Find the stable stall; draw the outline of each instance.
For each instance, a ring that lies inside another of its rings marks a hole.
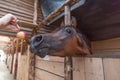
[[[4,50],[7,56],[6,61],[9,71],[10,71],[12,75],[13,73],[16,80],[120,80],[120,68],[119,70],[120,62],[120,43],[119,18],[119,5],[120,1],[118,0],[115,1],[111,0],[57,0],[28,0],[30,1],[22,0],[12,0],[14,1],[7,0],[4,0],[0,1],[0,8],[1,6],[0,16],[2,16],[6,14],[7,13],[11,13],[17,16],[20,21],[17,23],[21,26],[21,31],[25,31],[27,35],[26,39],[24,40],[23,40],[16,38],[16,33],[8,30],[0,29],[0,35],[8,36],[12,37],[11,42],[7,45],[11,45],[9,47],[5,47]],[[72,16],[76,17],[77,21],[77,30],[87,37],[87,38],[91,45],[91,48],[92,54],[84,55],[74,55],[71,57],[67,57],[51,56],[49,60],[45,60],[34,54],[30,52],[29,47],[30,47],[29,42],[30,38],[34,35],[42,33],[43,34],[52,32],[54,30],[59,27],[61,22],[64,20],[66,21],[65,24],[70,24],[71,22],[70,23],[71,16]],[[65,19],[64,16],[68,16]],[[65,14],[64,12],[65,9]]]

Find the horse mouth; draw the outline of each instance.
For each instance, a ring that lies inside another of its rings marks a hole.
[[[30,46],[30,51],[36,55],[41,56],[39,57],[43,58],[47,55],[49,55],[49,50],[48,52],[49,48],[47,47],[36,48],[32,46]]]
[[[43,47],[45,48],[40,48],[38,51],[38,57],[39,55],[42,59],[43,58],[50,53],[48,53],[49,48],[47,47]]]

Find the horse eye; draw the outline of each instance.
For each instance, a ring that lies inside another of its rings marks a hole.
[[[71,33],[73,32],[69,29],[66,29],[66,32],[70,34]]]

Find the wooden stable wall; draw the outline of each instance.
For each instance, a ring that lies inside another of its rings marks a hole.
[[[97,58],[81,57],[75,57],[77,58],[73,58],[73,79],[71,80],[120,80],[120,68],[119,70],[120,64],[120,58]],[[64,80],[64,64],[60,62],[60,63],[55,61],[55,62],[51,60],[52,61],[44,61],[40,59],[37,56],[38,60],[36,60],[35,78],[35,80]],[[58,60],[57,58],[56,60]]]
[[[7,56],[7,62],[6,60],[7,64],[6,62],[8,68],[11,73],[12,74],[13,74],[15,79],[18,80],[30,80],[28,79],[30,75],[29,70],[30,70],[29,67],[30,67],[29,62],[30,62],[29,59],[30,58],[29,55],[30,54],[29,50],[28,50],[23,53],[25,54],[23,54],[20,52],[17,53],[12,56],[11,55],[13,54],[9,54],[9,56]],[[12,62],[13,60],[13,64]]]
[[[78,58],[73,58],[73,80],[120,80],[120,68],[119,70],[120,64],[120,59],[118,58],[97,58],[81,57],[76,57]],[[63,59],[58,58],[56,59],[54,58],[49,61],[45,61],[41,59],[38,57],[36,57],[35,75],[35,80],[64,80],[64,66]],[[18,65],[17,80],[29,80],[28,77],[28,73],[27,69],[28,71],[27,60],[26,61],[27,57],[28,56],[23,55],[18,58]]]
[[[115,58],[117,59],[113,58],[93,58],[85,57],[82,57],[78,58],[74,58],[73,61],[74,68],[73,71],[73,80],[120,80],[120,68],[119,70],[120,64],[120,58]]]
[[[15,15],[15,17],[16,15],[18,19],[29,22],[33,22],[33,18],[34,8],[34,0],[0,0],[0,17],[8,13],[11,13]]]
[[[120,45],[120,38],[115,38],[117,39],[113,39],[101,41],[92,42],[92,46],[93,52],[94,52],[92,56],[74,57],[72,58],[73,62],[72,67],[73,65],[72,72],[72,80],[120,80],[120,68],[119,70],[120,64],[120,49],[119,51]],[[64,58],[56,57],[50,57],[50,60],[46,61],[37,56],[35,58],[35,65],[33,62],[32,65],[34,66],[33,68],[35,72],[31,76],[32,71],[30,74],[30,58],[29,54],[30,56],[29,48],[24,54],[18,53],[18,60],[17,65],[18,63],[17,70],[17,76],[16,80],[64,80],[65,75],[64,72]],[[13,57],[9,55],[7,59],[7,61],[8,69],[11,70],[12,68],[12,73],[15,74],[15,69],[14,71],[15,63],[14,65],[16,54],[14,54],[14,58],[11,58]],[[97,54],[102,54],[102,56],[94,56],[95,52]],[[12,59],[14,59],[13,62],[13,64],[11,63]],[[111,55],[115,55],[114,54],[119,56],[113,56]],[[106,56],[106,54],[109,55],[111,56]],[[30,79],[29,77],[34,77]],[[13,65],[13,66],[11,69],[12,64]]]
[[[119,53],[120,55],[120,40],[118,37],[117,39],[113,39],[101,41],[92,42],[92,47],[94,55],[95,53],[99,54],[103,54],[104,55],[98,57],[93,56],[81,57],[73,57],[73,69],[72,67],[73,75],[73,79],[71,80],[120,80],[120,68],[119,70],[120,64],[120,58],[116,58],[111,55],[112,54]],[[51,58],[49,61],[45,61],[37,56],[36,55],[35,76],[35,80],[64,80],[64,58],[60,58],[52,57]],[[105,54],[110,55],[112,56],[104,56]]]
[[[99,41],[95,41],[91,43],[92,45],[92,49],[93,53],[102,54],[108,54],[106,53],[111,54],[120,54],[120,38],[116,38],[112,39]]]
[[[36,55],[36,59],[35,62],[36,60],[35,65],[35,80],[64,80],[64,58],[56,57],[50,57],[50,60],[48,61],[46,61],[42,59],[37,56]]]
[[[17,76],[16,80],[28,80],[28,61],[27,57],[28,59],[27,55],[21,55],[21,53],[19,53],[18,56],[18,63],[17,72]]]

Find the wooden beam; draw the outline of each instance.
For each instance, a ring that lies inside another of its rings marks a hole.
[[[29,60],[28,64],[29,68],[28,68],[29,70],[28,73],[29,71],[28,76],[28,80],[35,80],[35,54],[33,54],[29,52],[28,53],[28,62]],[[37,24],[37,16],[38,16],[37,12],[38,4],[38,0],[34,0],[34,12],[33,23],[36,24]],[[34,35],[37,33],[37,29],[36,28],[38,27],[34,27],[33,29],[32,36]],[[28,50],[29,50],[29,49],[28,48]],[[35,34],[34,34],[34,33],[35,33]]]
[[[15,54],[16,52],[15,64],[15,68],[14,72],[15,70],[14,74],[15,72],[14,76],[15,74],[15,80],[17,78],[17,74],[18,62],[18,50],[19,44],[18,46],[19,42],[18,44],[19,40],[18,38],[16,41],[16,49]]]
[[[5,31],[1,30],[0,31],[0,35],[6,36],[10,36],[15,37],[16,36],[15,33]]]
[[[70,8],[67,4],[65,7],[65,17],[64,18],[65,26],[70,25],[71,25],[71,15]]]
[[[79,0],[81,1],[77,0],[79,1],[76,0],[73,4],[73,6],[71,6],[71,11],[72,11],[77,8],[85,4],[86,0]],[[50,20],[49,25],[51,25],[51,24],[64,16],[64,13],[61,13],[61,14],[55,17],[54,19]],[[76,4],[75,5],[75,3],[76,3]]]
[[[18,21],[18,25],[23,27],[32,28],[37,28],[39,26],[37,24],[24,21]]]
[[[65,57],[65,80],[72,80],[72,57]],[[64,18],[65,26],[70,25],[71,25],[71,12],[70,7],[71,6],[67,5],[65,7],[65,17]],[[68,1],[70,0],[65,0]]]
[[[44,26],[45,25],[49,24],[47,23],[49,22],[57,16],[60,15],[63,11],[65,6],[73,2],[74,4],[80,0],[66,0],[63,4],[54,11],[49,15],[48,16],[48,17],[43,20],[43,21],[39,23],[39,28]]]
[[[65,57],[64,64],[65,62],[64,66],[65,66],[64,70],[65,68],[65,76],[64,80],[73,80],[73,77],[72,72],[73,74],[72,69],[72,57]]]
[[[16,37],[16,32],[9,31],[5,30],[0,30],[0,35],[7,36]],[[30,34],[31,36],[30,32],[26,32],[27,36],[26,38],[30,38],[31,37]]]
[[[38,9],[38,0],[34,0],[34,12],[33,23],[36,24],[37,24],[38,11],[37,7]]]
[[[74,55],[74,57],[83,57],[96,58],[120,58],[120,54],[119,53],[111,54],[113,53],[109,53],[105,54],[96,54],[84,55],[80,54],[82,55]]]

